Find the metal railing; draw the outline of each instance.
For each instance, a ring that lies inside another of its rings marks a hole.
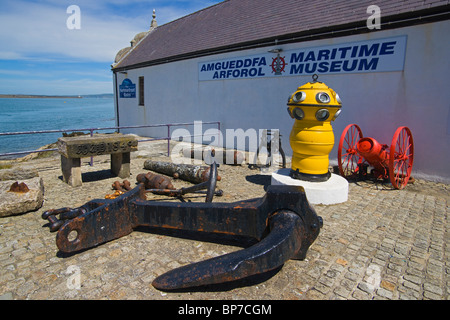
[[[142,125],[130,126],[120,126],[108,127],[94,128],[72,129],[50,130],[35,131],[13,132],[8,132],[0,133],[0,136],[25,135],[37,134],[54,133],[80,132],[89,131],[91,136],[93,136],[95,131],[110,130],[135,129],[150,128],[163,127],[167,127],[167,137],[163,137],[149,138],[138,140],[138,142],[143,142],[163,140],[167,140],[167,152],[169,157],[170,155],[171,127],[179,126],[188,126],[196,124],[194,123],[171,123],[167,124]],[[49,148],[51,149],[46,149],[23,151],[17,152],[1,153],[0,158],[3,157],[22,155],[52,151],[58,151],[58,148]],[[218,128],[218,131],[220,131],[220,121],[213,121],[211,122],[202,122],[202,124],[217,124]],[[91,158],[91,166],[93,163],[92,156]]]

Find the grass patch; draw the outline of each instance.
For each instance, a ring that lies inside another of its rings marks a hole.
[[[4,163],[6,164],[4,164],[0,163],[0,170],[5,169],[9,169],[13,167],[13,165],[9,164]]]

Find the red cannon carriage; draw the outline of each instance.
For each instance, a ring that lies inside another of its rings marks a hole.
[[[395,189],[403,189],[407,184],[410,179],[414,155],[414,147],[412,134],[408,127],[400,127],[396,130],[390,147],[388,145],[379,143],[373,138],[364,138],[361,130],[357,124],[350,124],[344,130],[341,136],[338,148],[338,163],[340,174],[346,178],[353,178],[367,174],[367,166],[373,166],[372,174],[377,179],[389,179]]]

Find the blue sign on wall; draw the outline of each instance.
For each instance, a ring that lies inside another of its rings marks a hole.
[[[119,87],[120,98],[136,98],[136,85],[132,83],[131,79],[125,78],[122,83]]]

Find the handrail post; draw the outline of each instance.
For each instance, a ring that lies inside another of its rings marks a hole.
[[[168,133],[167,138],[168,142],[167,147],[167,152],[169,158],[170,156],[170,143],[171,139],[170,134],[170,126],[172,125],[168,124],[167,125]]]
[[[94,164],[93,156],[91,156],[90,159],[90,166],[92,167]],[[93,131],[94,131],[91,127],[90,132],[90,136],[93,137]]]
[[[217,122],[218,128],[218,135],[217,139],[219,139],[216,141],[220,141],[221,130],[220,132],[221,128],[220,121]],[[223,142],[222,145],[223,147]]]

